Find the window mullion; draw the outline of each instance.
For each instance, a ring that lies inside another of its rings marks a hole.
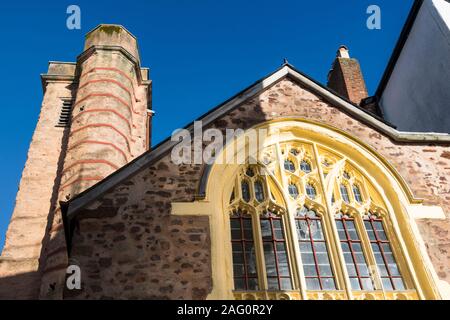
[[[279,144],[280,143],[276,143],[276,152],[277,156],[278,170],[279,170],[281,179],[282,191],[285,196],[285,198],[285,199],[289,199],[286,196],[290,196],[286,192],[288,185],[288,179],[284,170],[284,159],[281,153],[281,148]]]
[[[338,285],[337,288],[340,289],[345,288],[348,298],[351,299],[352,295],[350,283],[341,246],[340,241],[334,219],[331,203],[331,198],[328,199],[325,188],[325,180],[320,160],[318,149],[316,144],[313,144],[313,148],[317,167],[318,169],[322,192],[325,198],[325,205],[328,213],[322,216],[324,235],[330,253],[329,256],[332,268],[334,269],[335,279]],[[331,245],[333,244],[340,244],[338,245]]]
[[[298,238],[296,227],[295,215],[297,204],[290,197],[289,193],[287,192],[288,184],[288,178],[284,170],[284,159],[281,153],[281,147],[279,143],[275,143],[278,168],[280,174],[281,182],[280,180],[281,191],[286,202],[286,207],[288,211],[288,219],[290,223],[285,228],[289,226],[290,234],[285,235],[286,239],[293,241],[287,246],[293,249],[289,252],[294,252],[294,257],[290,260],[292,269],[297,271],[291,275],[298,281],[293,283],[294,287],[300,288],[300,293],[303,299],[307,299],[306,288],[306,284]]]
[[[248,267],[247,256],[246,243],[246,239],[244,233],[244,220],[242,216],[243,215],[240,215],[239,220],[239,222],[241,230],[241,243],[243,255],[244,269],[245,289],[248,290],[249,290],[248,285],[249,280],[248,273]]]
[[[294,288],[300,288],[300,292],[303,299],[307,300],[306,289],[306,284],[305,277],[299,244],[296,222],[294,215],[296,209],[291,205],[287,205],[288,211],[288,215],[290,235],[289,240],[292,240],[288,247],[291,247],[291,252],[295,253],[294,254],[291,265],[293,270],[295,270],[294,277],[293,278],[298,281],[294,284]]]
[[[266,270],[265,265],[264,253],[263,246],[262,236],[260,222],[260,218],[259,214],[255,211],[256,212],[252,212],[253,218],[252,220],[253,224],[254,236],[256,255],[257,264],[258,278],[258,285],[261,290],[267,290],[268,287]]]

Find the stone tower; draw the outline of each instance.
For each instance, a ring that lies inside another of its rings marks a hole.
[[[40,116],[34,133],[17,195],[15,207],[7,233],[5,245],[0,260],[0,276],[3,280],[23,289],[12,292],[0,292],[1,298],[61,298],[68,260],[60,206],[60,201],[66,201],[90,187],[147,150],[150,146],[151,110],[151,82],[149,78],[149,70],[140,66],[140,59],[136,38],[121,25],[100,25],[86,35],[84,50],[75,63],[50,62],[47,74],[42,75],[44,95]],[[8,284],[0,287],[7,288]]]

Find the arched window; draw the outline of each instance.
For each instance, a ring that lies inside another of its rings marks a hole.
[[[276,146],[282,150],[270,150],[260,157],[266,161],[253,165],[243,165],[237,174],[235,183],[226,199],[230,220],[234,294],[238,297],[250,296],[265,299],[277,292],[291,296],[297,294],[313,299],[325,294],[331,298],[375,299],[394,298],[393,293],[413,298],[417,298],[417,293],[412,287],[413,281],[393,228],[387,206],[370,181],[343,156],[335,155],[326,149],[304,143],[293,142]],[[307,157],[311,167],[318,168],[306,175],[299,170],[292,170],[287,161],[277,162],[277,154],[293,156],[291,150],[296,150],[296,157]],[[322,165],[326,158],[327,166]],[[325,180],[325,171],[329,174]]]

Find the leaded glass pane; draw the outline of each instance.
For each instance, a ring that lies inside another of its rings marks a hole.
[[[291,172],[295,172],[295,167],[294,163],[290,160],[285,160],[284,164],[284,168],[289,171]]]
[[[292,289],[291,278],[289,266],[289,261],[283,229],[283,222],[282,218],[271,213],[266,213],[265,215],[260,217],[261,233],[263,242],[264,260],[266,269],[267,281],[269,290],[288,290]]]
[[[407,288],[405,288],[403,280],[400,278],[393,278],[394,285],[396,290],[404,290]]]
[[[258,202],[260,202],[264,201],[265,197],[264,193],[264,189],[262,184],[260,181],[256,181],[254,184],[255,197]]]
[[[353,290],[372,290],[374,289],[368,284],[373,282],[370,276],[369,271],[360,240],[355,224],[354,219],[342,213],[336,215],[335,221],[338,231],[347,271],[352,289]]]
[[[297,209],[296,221],[296,225],[299,236],[299,245],[304,273],[306,278],[307,290],[334,290],[335,288],[333,273],[329,258],[328,251],[322,229],[321,219],[313,210],[309,210],[305,207]]]
[[[262,239],[265,240],[272,240],[272,229],[271,224],[269,219],[261,219],[260,222],[261,227],[261,231]]]
[[[342,198],[344,202],[349,203],[350,201],[348,193],[348,191],[347,187],[343,184],[340,185],[340,190]]]
[[[316,193],[316,189],[311,184],[307,184],[306,187],[306,192],[309,198],[311,199],[315,199],[317,194]]]
[[[335,285],[334,278],[330,277],[331,278],[322,278],[322,284],[323,290],[334,290],[336,289]]]
[[[360,189],[359,188],[357,185],[353,185],[353,192],[355,199],[358,203],[362,203],[363,201]]]
[[[300,168],[303,172],[307,173],[310,173],[311,171],[311,167],[310,163],[304,160],[303,161],[302,160],[300,164]]]
[[[368,213],[364,221],[367,233],[371,242],[372,251],[373,251],[377,266],[382,282],[384,290],[405,290],[404,282],[403,282],[399,268],[394,256],[389,239],[387,237],[382,220],[372,213]]]
[[[247,181],[243,181],[241,185],[242,195],[243,200],[247,202],[251,201],[250,200],[250,192],[249,185]]]
[[[321,290],[321,286],[318,278],[306,278],[306,286],[308,290]]]
[[[237,212],[232,215],[230,219],[232,246],[233,269],[233,273],[235,290],[257,290],[257,277],[255,249],[254,247],[251,217],[240,212]]]
[[[291,197],[292,196],[295,200],[299,195],[299,194],[297,186],[295,184],[291,184],[288,186],[288,190]]]
[[[310,223],[310,230],[313,240],[324,240],[321,222],[320,220],[311,220]]]

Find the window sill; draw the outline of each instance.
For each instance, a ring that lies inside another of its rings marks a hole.
[[[235,300],[305,300],[302,298],[301,291],[234,291],[233,293]],[[408,290],[406,291],[395,291],[391,292],[375,291],[352,291],[352,300],[419,300],[416,290]],[[306,295],[308,300],[347,300],[349,299],[345,291],[307,291]]]

